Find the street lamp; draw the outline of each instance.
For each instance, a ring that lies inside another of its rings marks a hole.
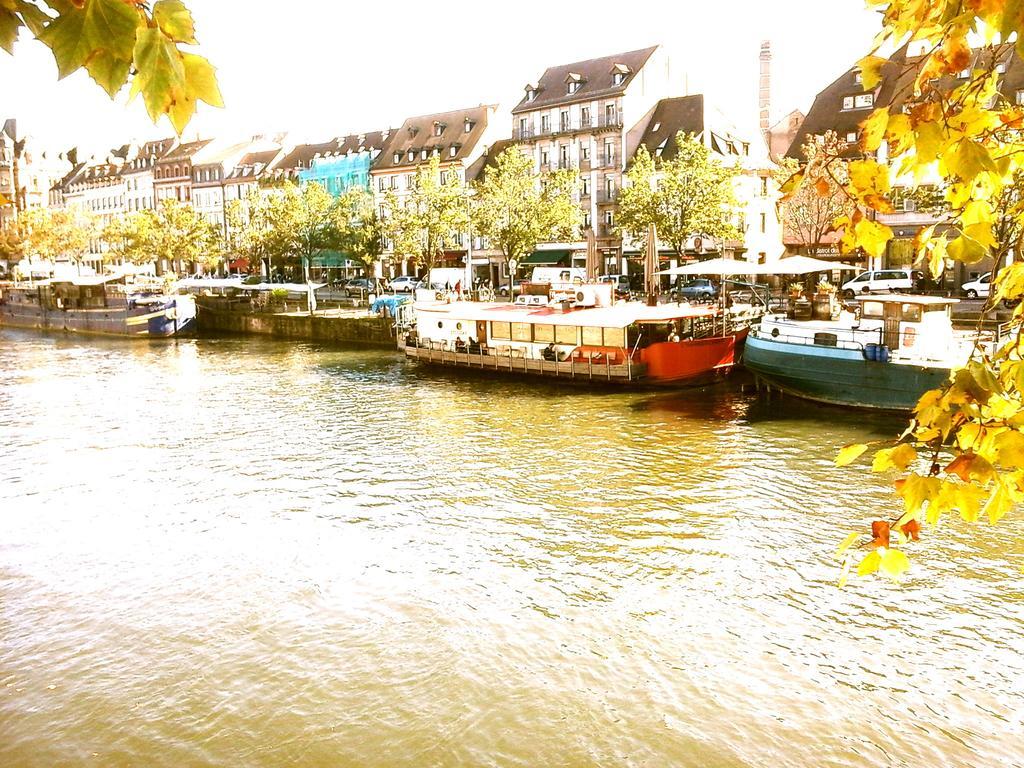
[[[514,258],[508,260],[510,282],[509,297],[510,302],[514,302],[514,283],[515,271],[518,265],[518,261]]]

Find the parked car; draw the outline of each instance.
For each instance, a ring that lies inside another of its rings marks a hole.
[[[393,278],[388,285],[389,290],[394,293],[403,292],[410,292],[414,291],[420,281],[416,276],[404,275]]]
[[[629,276],[620,274],[614,275],[604,275],[599,277],[599,282],[604,283],[609,283],[613,284],[613,289],[616,297],[625,297],[629,295],[632,289]]]
[[[913,290],[922,276],[920,272],[906,268],[883,270],[872,270],[861,273],[841,286],[843,297],[852,298],[859,293],[896,293]]]
[[[362,277],[358,277],[347,281],[342,289],[343,296],[350,297],[358,297],[365,293],[369,292],[374,288],[371,282],[368,278]]]
[[[993,273],[989,272],[982,275],[975,280],[964,283],[961,287],[968,299],[986,298],[990,297],[992,274]]]
[[[718,293],[718,285],[710,279],[704,278],[697,278],[678,283],[673,292],[680,300],[694,300],[704,302],[712,301]]]

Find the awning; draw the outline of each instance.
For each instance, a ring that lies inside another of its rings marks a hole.
[[[329,253],[319,256],[313,257],[310,261],[310,266],[319,268],[336,267],[341,267],[346,266],[349,258],[339,253]]]
[[[521,266],[530,265],[534,266],[543,265],[562,265],[569,266],[572,255],[572,250],[558,249],[560,250],[537,250],[523,259],[520,263]]]

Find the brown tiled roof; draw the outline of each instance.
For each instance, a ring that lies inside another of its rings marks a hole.
[[[374,161],[371,167],[372,171],[412,168],[422,163],[422,151],[426,149],[428,157],[437,149],[442,163],[464,161],[473,151],[486,130],[490,111],[495,107],[486,105],[447,112],[420,116],[407,119],[399,130],[393,132],[386,146]],[[435,126],[442,126],[441,135],[435,135]],[[471,124],[469,132],[464,131],[467,119]],[[455,147],[455,155],[451,153],[451,147]],[[396,163],[395,156],[397,152],[399,158]]]
[[[314,156],[331,151],[336,145],[336,139],[322,143],[316,144],[301,144],[296,146],[275,165],[275,171],[291,171],[303,168],[309,168]]]
[[[243,156],[234,167],[226,175],[225,182],[236,181],[243,181],[260,176],[265,169],[280,153],[280,148],[256,152],[251,152]]]
[[[76,163],[68,173],[58,182],[51,187],[51,189],[60,190],[64,190],[71,184],[76,181],[79,176],[86,167],[86,163]]]
[[[703,133],[705,129],[705,118],[704,95],[699,94],[681,97],[664,99],[657,104],[637,147],[645,146],[652,157],[658,157],[658,148],[662,149],[660,156],[664,159],[670,159],[676,155],[675,137],[679,132],[697,134]]]
[[[510,147],[517,146],[517,142],[511,139],[502,139],[494,142],[487,150],[486,153],[482,155],[471,165],[466,170],[465,176],[468,183],[484,177],[490,168],[494,167],[496,159],[501,153]]]
[[[659,46],[653,46],[648,48],[547,68],[537,84],[536,97],[528,102],[525,94],[519,104],[512,110],[513,114],[564,103],[571,103],[622,94]],[[628,68],[627,76],[621,84],[615,85],[613,79],[617,64]],[[570,95],[567,91],[567,84],[570,74],[579,76],[581,84],[578,90]]]
[[[172,137],[159,140],[149,141],[140,146],[136,155],[131,159],[127,161],[122,170],[122,175],[129,175],[149,170],[155,162],[173,147],[176,140]]]
[[[197,152],[212,142],[212,138],[185,143],[179,145],[158,160],[160,162],[189,159]]]

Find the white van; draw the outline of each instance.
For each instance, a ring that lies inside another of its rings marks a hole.
[[[908,292],[913,290],[915,283],[915,275],[913,270],[909,268],[865,271],[841,286],[843,297],[852,298],[859,293],[885,293]]]
[[[988,298],[991,291],[992,272],[987,272],[975,280],[963,284],[961,287],[968,299]]]
[[[535,283],[570,283],[578,281],[581,282],[586,282],[586,270],[578,267],[565,267],[561,266],[549,267],[541,267],[539,266],[534,268],[530,282]]]

